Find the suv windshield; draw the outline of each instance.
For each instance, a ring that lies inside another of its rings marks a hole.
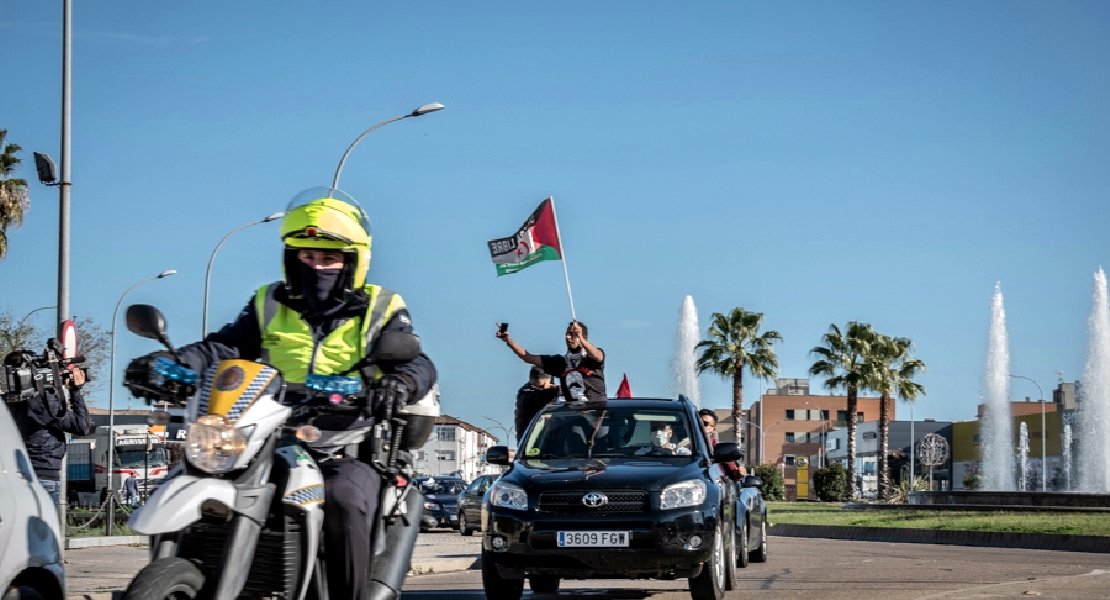
[[[605,407],[579,408],[566,406],[541,414],[527,434],[523,448],[524,460],[587,458],[683,457],[692,455],[694,448],[690,433],[692,429],[686,412],[679,406],[642,407],[638,408],[609,405]]]

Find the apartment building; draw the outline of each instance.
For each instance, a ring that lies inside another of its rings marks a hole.
[[[415,471],[422,476],[457,476],[471,482],[480,475],[501,473],[501,467],[485,463],[485,454],[488,448],[497,445],[498,439],[487,431],[454,417],[447,415],[442,415],[436,419],[432,434],[422,448],[414,452]]]

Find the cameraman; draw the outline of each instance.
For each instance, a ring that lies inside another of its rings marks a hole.
[[[27,449],[32,466],[43,487],[48,491],[56,506],[60,503],[61,464],[66,451],[66,433],[77,435],[88,435],[93,431],[85,401],[80,390],[86,380],[85,372],[78,367],[70,371],[65,386],[70,392],[69,406],[65,401],[62,389],[48,390],[43,394],[37,394],[22,402],[9,403],[9,408]]]

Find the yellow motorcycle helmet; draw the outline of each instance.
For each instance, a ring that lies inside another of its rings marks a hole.
[[[369,217],[359,204],[351,196],[337,189],[325,187],[315,187],[297,194],[288,205],[280,226],[280,234],[285,247],[283,267],[285,285],[291,297],[300,297],[303,293],[295,275],[297,271],[292,267],[300,249],[338,250],[344,253],[344,267],[341,276],[342,293],[344,297],[364,287],[370,262],[372,237]]]

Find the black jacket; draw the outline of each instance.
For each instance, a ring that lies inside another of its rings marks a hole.
[[[515,429],[518,439],[521,439],[532,420],[541,409],[558,397],[560,388],[554,386],[547,388],[540,388],[527,383],[518,390],[514,416],[515,424]]]
[[[255,303],[253,297],[237,318],[218,331],[208,335],[203,341],[182,347],[178,351],[182,363],[200,373],[220,360],[237,358],[247,360],[256,360],[262,357],[261,334]],[[301,314],[311,328],[316,339],[322,339],[349,319],[365,315],[369,302],[367,297],[360,294],[350,301],[324,313],[306,314],[303,305],[286,297],[282,287],[274,295],[278,301]],[[415,402],[428,393],[436,381],[437,375],[434,365],[425,354],[421,353],[417,358],[409,362],[382,366],[384,373],[401,375],[411,389],[410,402]],[[407,309],[399,309],[381,331],[393,331],[414,332]]]
[[[80,390],[71,393],[69,409],[56,393],[47,393],[45,397],[36,395],[27,401],[8,404],[28,452],[31,464],[40,479],[60,480],[61,463],[66,451],[65,434],[89,435],[93,430],[86,405]]]

